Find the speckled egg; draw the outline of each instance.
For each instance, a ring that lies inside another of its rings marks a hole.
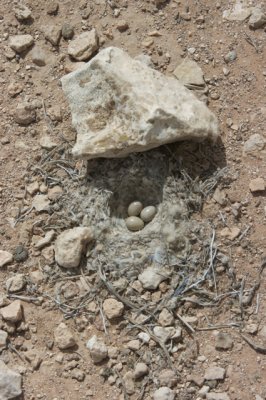
[[[144,224],[143,220],[136,216],[131,216],[127,218],[125,222],[127,227],[130,231],[138,231],[143,229],[144,228]]]
[[[130,204],[128,207],[128,213],[129,217],[132,216],[139,216],[143,208],[143,206],[141,202],[139,201],[135,201],[131,203]]]
[[[150,222],[155,216],[157,211],[155,206],[148,206],[144,208],[143,208],[140,214],[140,218],[146,223]]]

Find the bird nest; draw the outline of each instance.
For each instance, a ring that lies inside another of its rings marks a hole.
[[[46,229],[50,229],[57,217],[57,228],[63,220],[62,228],[68,228],[79,225],[92,227],[95,235],[95,242],[90,244],[81,266],[83,272],[90,275],[97,273],[99,279],[111,289],[113,295],[130,303],[137,309],[143,307],[143,300],[131,287],[146,267],[154,266],[167,272],[167,280],[170,286],[168,294],[170,304],[188,290],[208,278],[212,279],[213,255],[216,252],[212,227],[209,222],[196,217],[201,209],[204,200],[217,184],[218,180],[224,174],[222,169],[201,180],[190,176],[194,172],[187,169],[178,155],[174,157],[175,148],[167,146],[144,153],[134,154],[122,159],[99,159],[88,162],[86,170],[81,179],[74,167],[68,169],[68,178],[64,180],[65,193],[59,201],[59,211],[53,215],[51,220],[47,221]],[[145,205],[154,205],[157,211],[155,217],[141,230],[135,233],[127,229],[126,222],[128,204],[136,200],[140,201]],[[74,276],[77,272],[61,270],[58,266],[52,272],[54,279],[65,274]],[[155,305],[151,303],[145,306],[149,315]]]

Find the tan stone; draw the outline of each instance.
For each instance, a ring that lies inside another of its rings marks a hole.
[[[73,40],[69,43],[68,50],[68,54],[73,58],[78,61],[85,61],[89,59],[98,49],[99,46],[98,41],[98,37],[97,33],[95,29],[92,29],[92,30],[88,32],[84,32],[78,36]]]
[[[164,326],[169,326],[173,324],[174,322],[174,318],[172,314],[165,308],[160,312],[159,316],[158,321],[160,325],[166,327]]]
[[[11,293],[20,291],[21,290],[22,290],[26,283],[25,275],[23,274],[16,274],[16,275],[6,280],[6,287],[7,291]]]
[[[234,226],[230,228],[228,227],[223,228],[221,232],[221,236],[230,239],[228,240],[233,240],[237,238],[239,235],[241,231],[238,227]]]
[[[108,319],[112,319],[120,317],[123,313],[124,311],[124,307],[123,303],[116,300],[117,299],[110,298],[108,299],[106,299],[103,303],[103,309],[105,314]]]
[[[4,320],[12,322],[17,322],[21,320],[22,318],[22,308],[21,301],[19,300],[15,300],[9,305],[5,307],[1,308],[1,310],[0,311]]]
[[[48,189],[48,196],[49,200],[54,201],[58,200],[62,194],[63,192],[63,190],[61,186],[55,185],[57,186],[51,187],[53,188]]]
[[[76,342],[76,341],[72,333],[65,323],[60,323],[58,327],[56,328],[54,332],[55,340],[59,348],[63,350],[75,346]]]
[[[10,47],[16,52],[18,53],[22,53],[31,47],[34,41],[33,37],[31,35],[27,34],[23,35],[19,35],[11,36],[9,42]]]
[[[40,249],[46,246],[51,243],[55,236],[55,231],[53,230],[49,230],[45,235],[45,237],[41,238],[36,242],[34,246],[38,249]]]
[[[266,187],[266,184],[264,179],[260,177],[259,177],[250,181],[249,186],[251,192],[257,192],[264,191]]]
[[[31,105],[25,102],[23,103],[19,103],[14,113],[14,121],[18,124],[24,126],[26,126],[36,121],[36,114],[35,110],[31,107]]]
[[[61,266],[65,268],[75,268],[79,266],[82,254],[85,249],[87,244],[93,239],[93,235],[91,229],[84,227],[78,227],[71,229],[67,230],[61,233],[58,237],[55,244],[55,259],[57,263]]]
[[[34,182],[30,184],[26,187],[27,192],[31,195],[33,195],[37,193],[39,189],[39,185],[37,181]]]
[[[49,210],[50,200],[49,200],[47,195],[41,194],[35,196],[32,202],[32,205],[38,212],[47,211]]]
[[[10,253],[6,251],[2,250],[0,250],[0,268],[6,265],[7,264],[11,263],[13,260],[13,255]]]

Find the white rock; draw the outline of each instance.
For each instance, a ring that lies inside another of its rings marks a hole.
[[[6,346],[8,336],[7,332],[3,330],[0,330],[0,353]]]
[[[86,347],[90,350],[90,354],[92,359],[95,363],[98,363],[102,361],[108,357],[108,350],[105,344],[105,343],[98,339],[96,335],[95,335],[87,342]]]
[[[85,249],[88,242],[93,239],[92,231],[86,227],[75,227],[77,228],[70,229],[63,232],[59,235],[55,243],[55,259],[57,263],[61,266],[65,268],[75,268],[79,266],[82,254]]]
[[[223,380],[225,377],[225,369],[220,367],[214,366],[210,366],[205,372],[204,379],[207,380]]]
[[[258,7],[254,7],[252,11],[252,13],[249,20],[249,27],[253,29],[258,29],[263,27],[266,23],[266,16],[264,12],[259,8]]]
[[[19,291],[23,289],[26,283],[26,279],[24,274],[16,274],[16,275],[6,280],[6,288],[8,292],[13,293]]]
[[[165,328],[164,328],[160,326],[155,326],[153,330],[154,335],[161,341],[164,343],[165,343],[169,340],[171,336],[171,332]]]
[[[105,314],[108,319],[112,319],[120,317],[123,314],[124,310],[124,304],[121,302],[120,302],[115,299],[111,298],[107,299],[103,302],[103,309]]]
[[[76,341],[71,331],[65,323],[60,323],[54,332],[55,341],[61,350],[70,348],[76,345]]]
[[[150,56],[143,53],[139,54],[139,55],[135,57],[135,60],[142,62],[142,63],[151,68],[154,68],[154,65]]]
[[[162,387],[160,388],[154,392],[153,396],[153,400],[173,400],[175,399],[175,395],[174,391],[167,387]]]
[[[0,360],[0,391],[1,389],[0,396],[1,400],[7,400],[12,399],[18,396],[22,393],[22,389],[21,387],[22,383],[22,379],[20,374],[8,368],[2,360]]]
[[[49,200],[47,195],[41,194],[40,195],[36,195],[33,200],[32,203],[33,208],[35,208],[37,212],[47,211],[49,210],[50,200]]]
[[[28,20],[31,16],[31,10],[25,5],[21,3],[18,3],[14,8],[15,15],[18,20],[19,21],[23,21],[21,22]]]
[[[22,306],[20,300],[16,300],[7,306],[0,309],[0,311],[4,320],[12,322],[17,322],[21,320],[22,318]]]
[[[6,251],[2,250],[0,250],[0,268],[9,263],[13,261],[13,255],[10,253]]]
[[[175,78],[167,77],[142,63],[133,59],[126,53],[117,48],[111,47],[103,50],[82,68],[61,78],[63,89],[69,101],[72,114],[72,122],[77,131],[77,141],[73,149],[73,154],[78,157],[90,159],[100,157],[118,157],[125,156],[133,152],[139,152],[154,148],[166,143],[174,142],[179,140],[192,139],[202,140],[206,138],[216,139],[218,135],[218,127],[217,120],[212,112]]]
[[[246,155],[251,155],[258,152],[263,150],[265,146],[266,142],[266,140],[259,134],[254,134],[249,137],[249,139],[244,143],[243,150],[243,154]]]
[[[31,47],[34,42],[34,40],[32,36],[28,34],[24,34],[26,35],[19,35],[11,36],[10,39],[9,44],[12,49],[16,52],[18,53],[22,53]]]
[[[158,288],[159,284],[168,278],[168,276],[167,272],[163,269],[158,267],[152,266],[151,267],[147,267],[138,277],[139,280],[145,289],[149,289],[154,290]]]
[[[223,392],[217,393],[211,392],[206,394],[206,399],[209,400],[230,400],[230,398],[227,393]]]
[[[150,340],[150,335],[145,332],[141,332],[136,336],[144,343],[148,343]]]
[[[189,59],[190,58],[185,58],[180,65],[178,65],[174,71],[175,76],[182,84],[187,85],[192,85],[201,86],[199,87],[205,86],[205,80],[204,82],[203,72],[199,65],[193,60]]]
[[[68,48],[68,54],[73,58],[78,61],[85,61],[89,59],[98,49],[99,45],[98,44],[98,37],[97,33],[95,29],[90,30],[92,31],[84,32],[82,33],[69,43]]]
[[[251,15],[252,9],[251,7],[247,7],[240,2],[242,1],[236,0],[234,7],[230,10],[225,10],[223,13],[223,18],[229,21],[243,21],[245,20]]]
[[[148,366],[144,363],[142,362],[140,362],[136,364],[134,371],[134,377],[135,379],[139,379],[148,374],[149,370]]]

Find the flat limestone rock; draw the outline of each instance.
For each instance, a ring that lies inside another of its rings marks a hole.
[[[18,396],[22,393],[22,379],[21,375],[17,372],[12,370],[1,360],[0,361],[0,398],[4,400],[7,400],[12,399]]]
[[[78,61],[85,61],[87,60],[97,51],[98,47],[98,37],[97,33],[95,29],[92,29],[92,30],[88,32],[84,32],[81,34],[76,38],[69,43],[68,50],[68,54],[74,59]]]
[[[185,58],[180,65],[178,65],[174,71],[174,74],[179,81],[185,85],[190,85],[201,86],[205,87],[205,83],[202,69],[200,67],[195,61],[188,58]]]
[[[251,15],[252,11],[252,7],[248,7],[247,1],[236,0],[236,1],[232,9],[226,10],[223,13],[223,18],[228,21],[238,21],[240,22],[245,20]]]
[[[34,41],[33,37],[31,35],[27,34],[23,35],[19,35],[11,36],[10,39],[9,44],[12,49],[13,50],[18,53],[22,53],[27,50],[33,45]]]
[[[145,151],[167,143],[190,139],[202,140],[207,138],[216,139],[218,135],[218,125],[217,120],[213,113],[186,88],[177,79],[168,77],[136,60],[132,59],[127,53],[120,49],[114,47],[110,47],[103,50],[83,67],[63,77],[62,82],[63,89],[68,99],[72,114],[72,123],[77,131],[77,140],[72,153],[77,157],[87,159],[102,157],[123,157],[131,153]]]

